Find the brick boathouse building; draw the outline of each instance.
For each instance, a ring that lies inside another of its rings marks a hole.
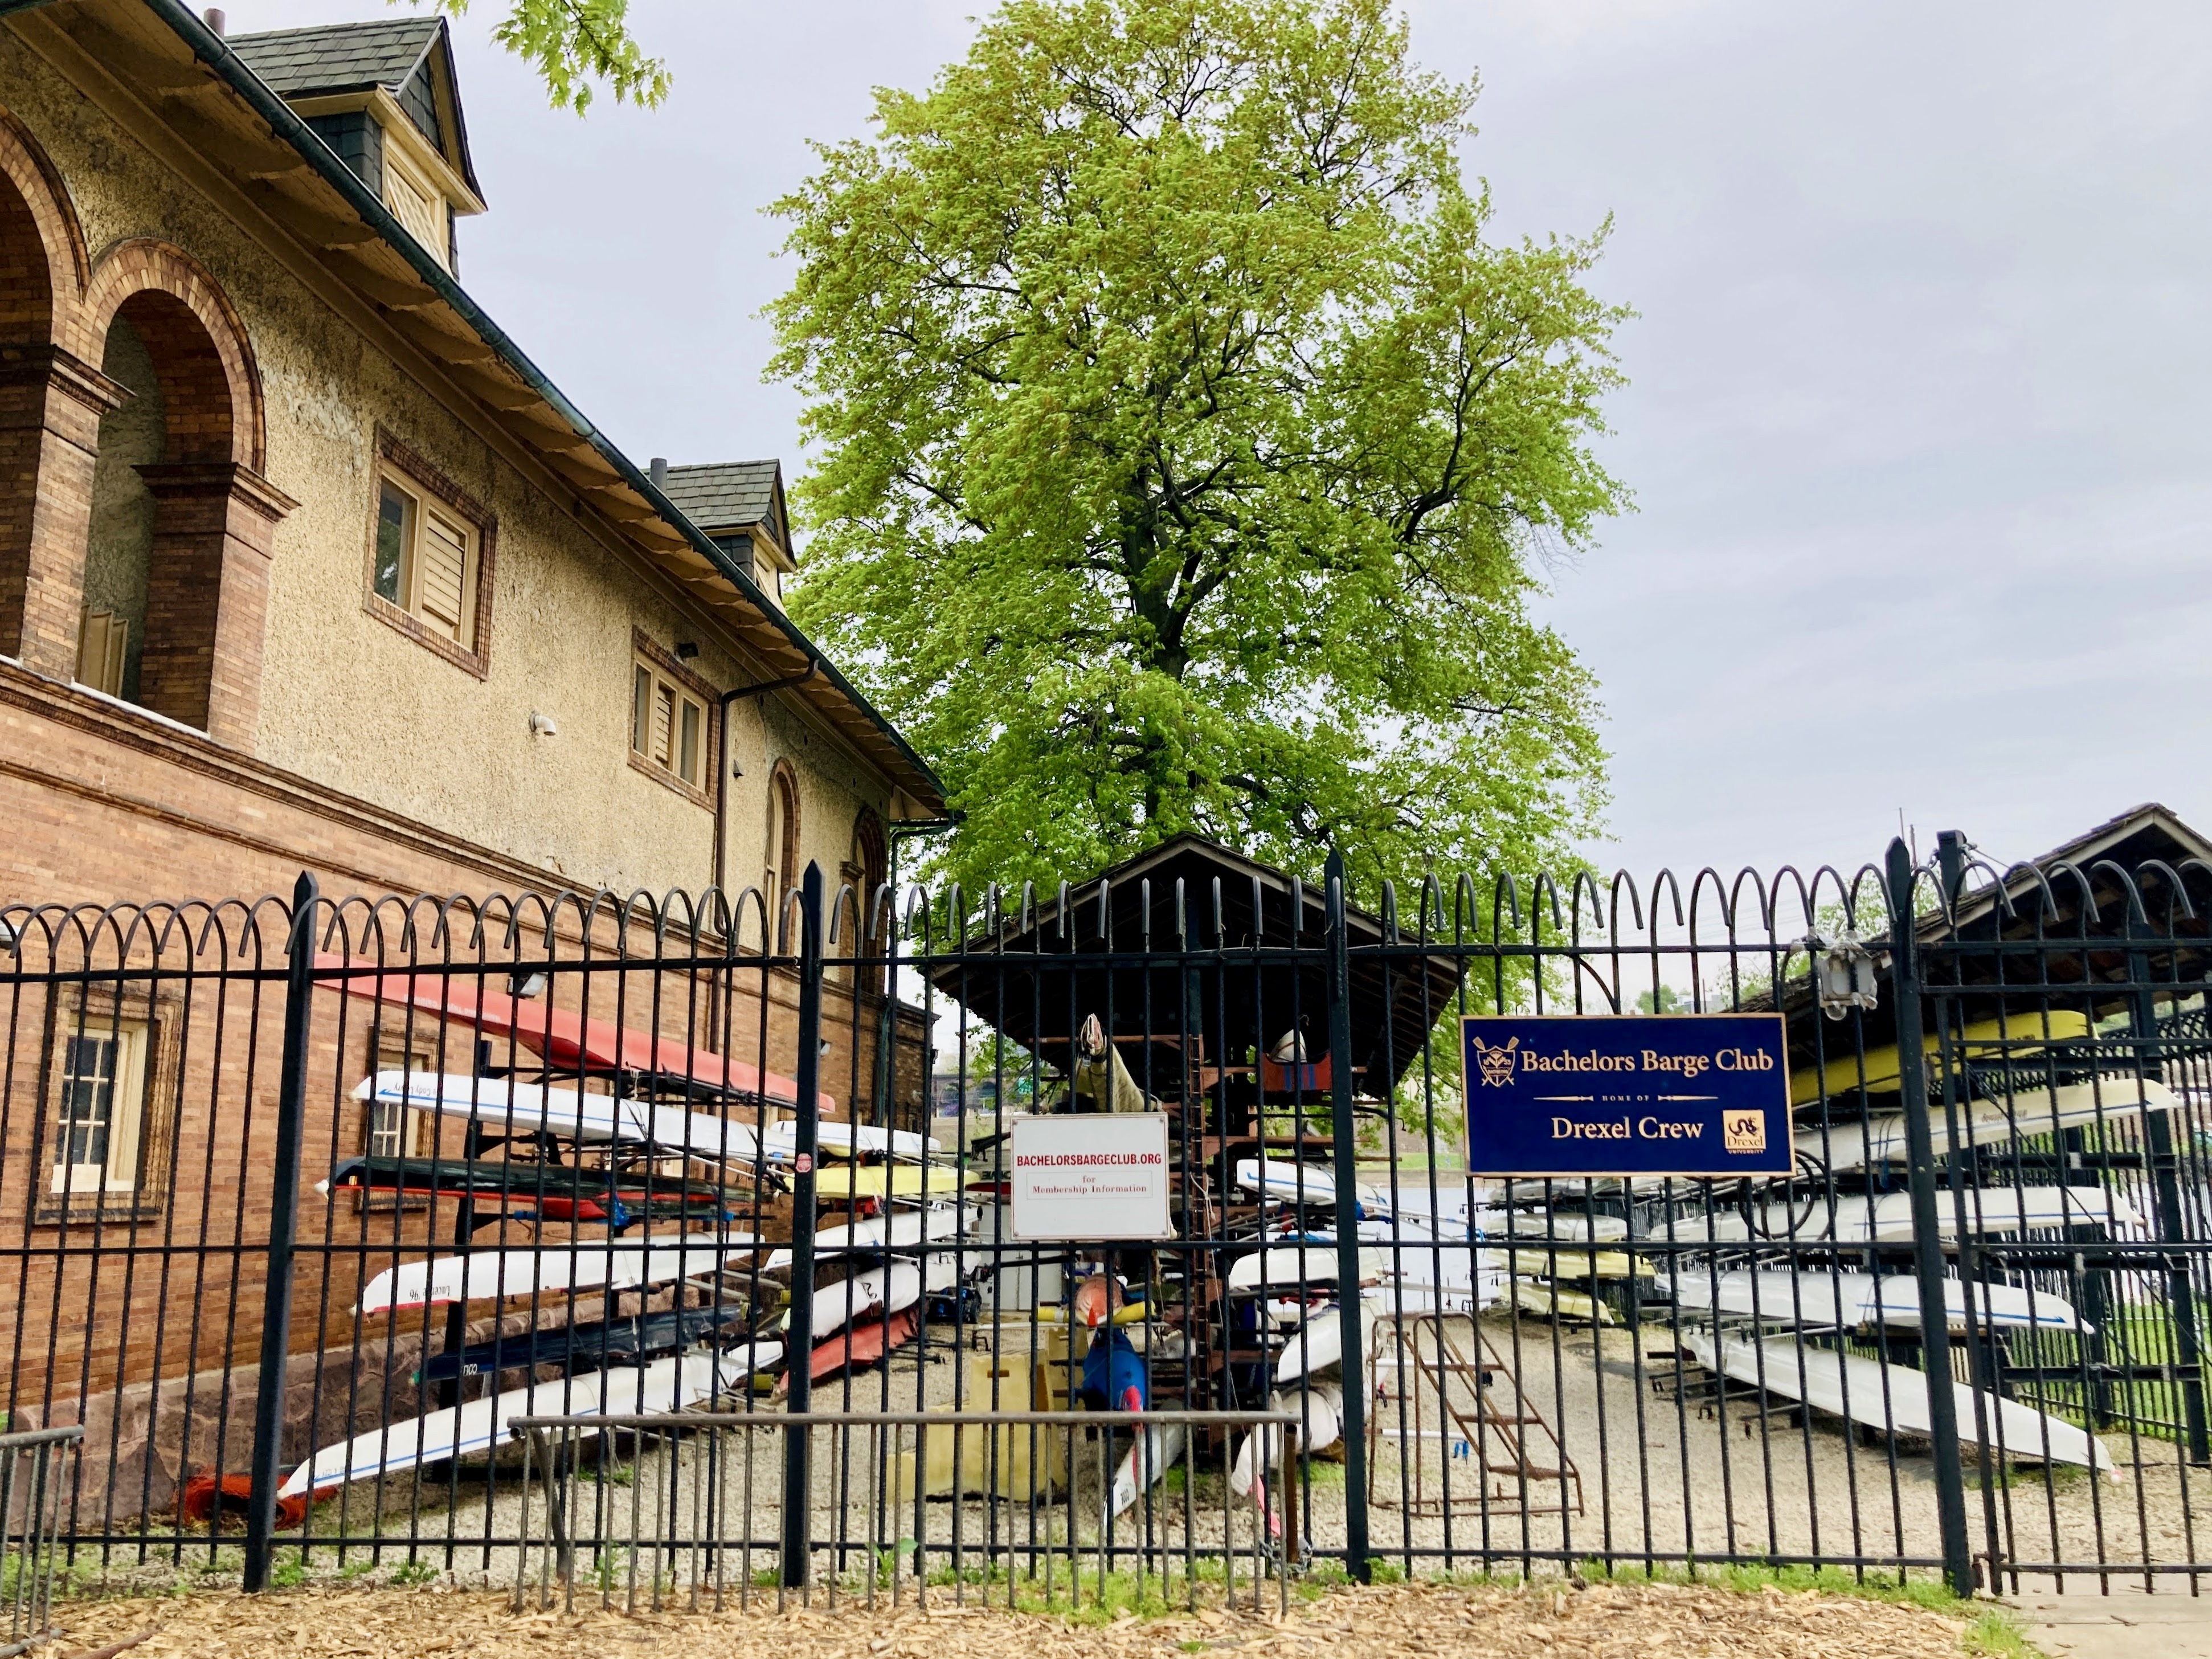
[[[642,468],[614,449],[472,301],[459,280],[462,220],[483,211],[444,21],[411,16],[225,40],[168,0],[58,0],[0,17],[0,892],[12,958],[0,1131],[0,1331],[13,1424],[86,1421],[88,1481],[106,1523],[166,1509],[191,1468],[240,1466],[260,1330],[282,981],[219,980],[218,970],[283,969],[282,909],[248,904],[311,870],[341,911],[324,947],[354,961],[653,949],[650,914],[555,902],[558,893],[758,889],[750,935],[715,908],[676,929],[688,949],[761,955],[762,929],[809,861],[859,894],[880,890],[895,826],[943,818],[938,781],[782,611],[797,550],[775,462]],[[363,1245],[304,1261],[296,1280],[288,1451],[391,1413],[398,1360],[434,1340],[428,1326],[364,1332],[349,1311],[359,1276],[444,1225],[424,1208],[328,1202],[307,1192],[302,1232]],[[438,1127],[375,1115],[351,1089],[380,1066],[467,1071],[484,1058],[454,1024],[331,994],[318,995],[306,1180],[363,1151],[447,1151]],[[792,1071],[796,981],[766,969],[626,988],[618,974],[554,989],[594,1016]],[[883,975],[854,969],[831,984],[824,1027],[850,1033],[823,1073],[838,1109],[921,1109],[920,1018],[885,1000]],[[437,914],[388,895],[460,896]]]

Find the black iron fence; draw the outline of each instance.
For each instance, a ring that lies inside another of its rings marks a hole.
[[[2206,1441],[2208,869],[2196,863],[1974,867],[1953,840],[1936,863],[1759,878],[1425,881],[1355,906],[1336,871],[1316,888],[1185,841],[1106,880],[1047,893],[828,892],[817,871],[782,899],[325,901],[305,878],[290,902],[8,910],[0,987],[0,1297],[12,1429],[82,1429],[50,1521],[75,1558],[118,1575],[237,1569],[248,1582],[440,1571],[529,1585],[557,1558],[566,1589],[806,1593],[1135,1596],[1265,1592],[1288,1573],[1803,1563],[2009,1588],[2031,1577],[2196,1583]],[[1636,1018],[1749,1008],[1783,1020],[1796,1163],[1786,1177],[1502,1179],[1468,1168],[1456,1020],[1498,1012]],[[1067,1113],[1154,1114],[1165,1130],[1166,1235],[1090,1240],[1021,1215],[1009,1151],[1023,1121]]]

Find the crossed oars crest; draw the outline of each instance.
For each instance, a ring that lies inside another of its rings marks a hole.
[[[1519,1042],[1516,1036],[1501,1046],[1488,1045],[1479,1035],[1472,1038],[1478,1057],[1478,1065],[1482,1082],[1488,1086],[1504,1086],[1511,1082],[1516,1063],[1515,1054]]]

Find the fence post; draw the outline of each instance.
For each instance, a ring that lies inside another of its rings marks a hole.
[[[293,1289],[293,1269],[303,1150],[318,885],[312,873],[303,871],[295,883],[289,934],[264,1304],[252,1455],[243,1581],[246,1591],[262,1591],[268,1584],[276,1524]]]
[[[1966,1509],[1963,1468],[1950,1350],[1943,1257],[1940,1240],[1933,1139],[1927,1085],[1922,1001],[1914,914],[1914,872],[1911,851],[1902,837],[1889,844],[1887,868],[1891,927],[1892,980],[1902,1100],[1906,1122],[1909,1184],[1915,1271],[1920,1303],[1923,1355],[1928,1389],[1940,1535],[1946,1580],[1955,1595],[1971,1596],[1975,1588]]]
[[[818,1118],[818,1087],[823,962],[823,875],[817,862],[809,861],[801,887],[798,1053],[796,1072],[798,1101],[794,1127],[792,1295],[787,1345],[787,1411],[795,1416],[810,1410],[813,1259]],[[802,1424],[786,1429],[781,1580],[785,1588],[803,1589],[809,1583],[811,1554],[811,1428]]]
[[[2188,1253],[2178,1249],[2169,1260],[2166,1274],[2169,1304],[2185,1380],[2180,1383],[2185,1440],[2190,1462],[2201,1466],[2212,1460],[2212,1428],[2208,1427],[2196,1293]],[[2127,961],[2131,989],[2130,1023],[2136,1041],[2137,1076],[2164,1078],[2163,1054],[2151,981],[2151,962],[2144,944],[2152,933],[2146,916],[2137,915],[2138,896],[2130,896],[2125,923],[2131,939]],[[2158,1235],[2166,1242],[2185,1245],[2190,1239],[2179,1181],[2181,1160],[2177,1158],[2169,1115],[2165,1112],[2144,1111],[2142,1118],[2153,1177]]]
[[[1328,1009],[1333,1103],[1333,1162],[1335,1186],[1340,1343],[1343,1383],[1342,1431],[1346,1474],[1346,1567],[1355,1581],[1370,1579],[1367,1492],[1364,1359],[1362,1333],[1355,1137],[1352,1092],[1345,864],[1340,852],[1332,851],[1325,869],[1328,964]],[[1285,1537],[1285,1551],[1295,1550],[1297,1540]]]

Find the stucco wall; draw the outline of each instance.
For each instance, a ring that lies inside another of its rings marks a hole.
[[[638,772],[627,761],[633,627],[667,647],[686,639],[702,647],[691,668],[716,687],[747,684],[765,676],[728,648],[704,613],[688,614],[668,586],[600,542],[334,312],[299,286],[278,261],[4,30],[0,30],[0,98],[46,146],[73,197],[94,258],[125,238],[155,237],[175,244],[204,265],[239,311],[256,355],[267,404],[267,477],[300,504],[276,528],[254,752],[266,761],[588,887],[699,888],[710,878],[714,816],[708,808]],[[487,677],[480,679],[387,625],[365,609],[380,425],[474,496],[496,518]],[[885,787],[836,742],[794,710],[747,702],[736,710],[727,866],[733,885],[757,879],[764,862],[767,775],[773,759],[787,756],[801,780],[802,857],[820,860],[834,882],[863,803],[880,808]],[[532,736],[532,713],[551,716],[559,735]]]

